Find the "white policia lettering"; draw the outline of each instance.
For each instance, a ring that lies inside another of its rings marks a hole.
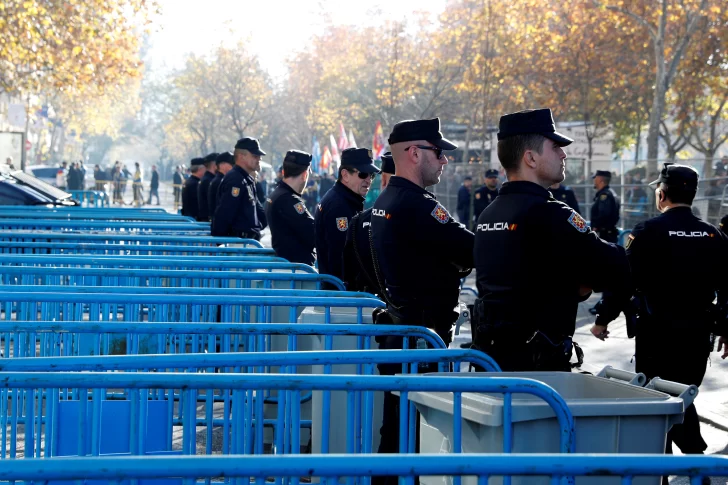
[[[385,210],[379,209],[372,209],[372,214],[375,216],[382,217],[386,217],[386,213]]]
[[[362,225],[363,228],[367,228],[366,227],[371,225],[371,223],[369,222],[364,222]]]
[[[703,231],[693,231],[688,233],[684,231],[668,231],[669,236],[686,237],[710,237],[710,233]]]
[[[506,222],[501,222],[497,223],[492,223],[478,224],[476,230],[484,232],[491,231],[506,231],[513,230],[515,227]]]

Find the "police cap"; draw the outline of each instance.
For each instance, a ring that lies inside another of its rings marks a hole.
[[[191,159],[190,166],[193,167],[194,167],[205,164],[204,163],[204,159],[199,157]]]
[[[372,151],[365,148],[348,148],[343,150],[341,156],[341,165],[355,169],[362,173],[379,173],[380,171],[373,162]]]
[[[688,189],[697,190],[698,184],[698,172],[693,168],[689,166],[670,163],[665,163],[658,179],[650,183],[649,185],[654,185],[659,183],[663,183],[672,187],[682,187]]]
[[[497,178],[499,174],[497,170],[494,169],[490,169],[485,172],[485,177],[488,178]]]
[[[286,154],[284,161],[298,165],[304,167],[310,166],[312,159],[312,155],[306,152],[301,151],[297,150],[289,150]]]
[[[389,174],[395,174],[395,166],[393,158],[391,152],[387,152],[382,155],[381,160],[382,161],[381,168],[381,172]]]
[[[592,176],[592,180],[593,179],[598,176],[604,177],[610,179],[611,179],[612,175],[611,172],[603,170],[597,170],[595,174]]]
[[[211,153],[204,157],[204,162],[206,163],[211,162],[215,162],[217,157],[220,154],[216,153]]]
[[[390,145],[403,142],[420,140],[424,140],[429,142],[443,150],[455,150],[458,146],[443,137],[440,131],[440,122],[439,118],[425,120],[406,120],[395,124],[388,139]]]
[[[230,152],[221,152],[216,158],[216,162],[218,165],[222,163],[227,163],[231,165],[234,165],[234,155]]]
[[[246,137],[238,140],[234,148],[246,150],[254,155],[263,156],[267,154],[260,149],[259,143],[257,139],[248,137]]]
[[[560,147],[569,146],[574,140],[555,131],[555,126],[551,110],[547,108],[546,109],[526,110],[505,115],[500,118],[499,125],[498,140],[503,140],[517,135],[538,134],[555,141]]]

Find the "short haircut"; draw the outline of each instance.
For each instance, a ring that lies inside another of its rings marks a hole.
[[[687,188],[680,186],[671,186],[661,182],[660,187],[661,191],[665,194],[665,197],[675,204],[684,204],[691,205],[696,195],[697,189]]]
[[[348,173],[353,174],[356,169],[350,166],[344,165],[339,166],[337,182],[342,180],[342,171],[346,170]]]
[[[310,168],[308,166],[304,166],[288,161],[284,161],[282,166],[283,174],[283,178],[289,178],[296,177],[305,172]]]
[[[214,160],[209,160],[211,161],[207,161],[203,162],[204,167],[207,169],[209,169],[212,164],[217,162]]]
[[[497,148],[497,153],[501,164],[506,172],[517,172],[519,169],[519,164],[526,150],[533,150],[540,154],[542,153],[543,147],[546,137],[538,134],[524,134],[522,135],[517,135],[498,141]]]

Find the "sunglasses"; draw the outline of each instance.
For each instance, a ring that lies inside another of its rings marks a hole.
[[[438,147],[428,146],[416,145],[415,145],[408,147],[404,150],[406,151],[413,147],[413,146],[417,148],[425,150],[432,150],[435,154],[437,159],[441,159],[443,156],[443,149]]]
[[[376,177],[376,173],[364,173],[357,170],[355,170],[356,175],[357,174],[360,179],[365,180],[369,178],[373,179],[372,180]]]

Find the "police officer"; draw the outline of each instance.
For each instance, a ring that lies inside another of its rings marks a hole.
[[[655,194],[656,206],[661,215],[636,225],[626,242],[627,253],[632,270],[640,317],[636,329],[636,370],[651,378],[655,377],[700,386],[706,371],[707,360],[712,348],[711,333],[727,336],[728,296],[728,238],[714,226],[701,220],[692,213],[691,205],[698,189],[698,173],[692,167],[666,163],[658,179],[650,184],[656,186]],[[672,453],[672,441],[686,454],[701,454],[707,447],[701,435],[695,406],[691,405],[685,412],[683,424],[675,424],[669,432],[666,453]],[[603,339],[608,335],[605,324],[592,328],[593,333]],[[717,308],[712,304],[717,294]]]
[[[235,165],[224,177],[218,189],[219,196],[211,231],[212,236],[231,236],[260,240],[262,230],[268,225],[263,208],[258,199],[256,193],[253,173],[260,170],[260,158],[266,154],[260,148],[258,139],[246,137],[239,140],[235,145],[234,154]]]
[[[198,186],[204,171],[203,158],[193,158],[190,163],[190,177],[186,180],[182,189],[182,205],[181,214],[190,217],[197,219],[199,214],[198,191]]]
[[[215,177],[216,169],[217,171],[216,160],[218,153],[210,153],[203,159],[204,163],[203,164],[206,170],[198,185],[198,200],[199,206],[198,221],[203,222],[208,222],[211,218],[211,214],[209,210],[209,206],[208,195],[211,182]]]
[[[498,171],[494,169],[490,169],[485,172],[485,185],[481,187],[475,192],[474,199],[474,218],[476,221],[484,209],[497,197],[499,192],[497,188],[498,180]]]
[[[384,290],[382,296],[387,303],[386,313],[377,314],[376,322],[424,326],[434,330],[448,344],[451,339],[451,327],[458,315],[454,310],[458,302],[461,279],[470,273],[472,266],[473,233],[452,218],[448,212],[425,187],[436,185],[448,161],[444,151],[455,150],[456,146],[441,135],[439,118],[425,120],[409,120],[396,123],[388,139],[395,164],[395,175],[391,177],[388,187],[375,202],[372,212],[371,229],[375,277]],[[393,453],[398,451],[399,435],[398,397],[385,392],[379,453]],[[379,345],[385,349],[402,348],[402,339],[386,337]],[[379,373],[385,375],[400,372],[401,366],[379,366]]]
[[[364,199],[369,190],[374,179],[379,170],[373,162],[371,150],[364,148],[347,148],[342,153],[338,179],[334,185],[321,200],[317,207],[314,217],[316,248],[319,272],[343,278],[343,252],[350,221],[352,217],[363,210]]]
[[[609,185],[611,178],[611,173],[607,171],[598,170],[593,177],[594,187],[597,191],[594,197],[593,203],[591,207],[590,222],[592,229],[596,231],[601,238],[609,242],[616,243],[618,239],[617,223],[619,219],[619,204],[617,200],[616,195]]]
[[[458,191],[456,211],[460,222],[468,227],[470,226],[470,208],[472,184],[472,177],[469,176],[464,177],[463,182]]]
[[[727,234],[728,236],[728,214],[727,214],[722,217],[719,226],[723,233]]]
[[[348,291],[362,291],[377,294],[382,294],[375,276],[371,254],[370,237],[370,231],[372,212],[371,207],[353,217],[350,224],[351,228],[347,233],[344,251],[343,272],[343,279]],[[381,156],[381,194],[386,188],[391,177],[395,172],[395,165],[390,151]]]
[[[560,201],[564,203],[570,207],[578,213],[581,214],[579,205],[574,192],[570,187],[557,183],[550,187],[549,191],[550,191],[554,199]]]
[[[552,198],[547,188],[563,181],[566,155],[563,148],[574,141],[556,131],[550,108],[523,111],[502,116],[499,123],[497,154],[507,176],[498,196],[480,215],[476,227],[474,256],[479,297],[474,305],[473,326],[474,345],[494,357],[504,371],[569,371],[578,303],[587,297],[590,289],[610,287],[619,288],[629,279],[629,267],[624,249],[599,238],[572,208]],[[547,276],[549,270],[557,267],[561,269],[560,277],[555,282]],[[604,314],[597,320],[606,319],[612,315]]]
[[[303,263],[313,266],[315,259],[314,219],[307,209],[301,194],[308,181],[312,156],[308,153],[296,150],[289,150],[286,155],[283,162],[283,178],[267,200],[265,210],[267,219],[269,223],[272,237],[272,244],[277,256],[284,258],[291,262]]]
[[[213,219],[217,206],[218,190],[223,178],[234,166],[234,155],[230,152],[221,152],[216,158],[216,163],[217,171],[215,176],[210,183],[208,191],[208,208],[211,220]]]

